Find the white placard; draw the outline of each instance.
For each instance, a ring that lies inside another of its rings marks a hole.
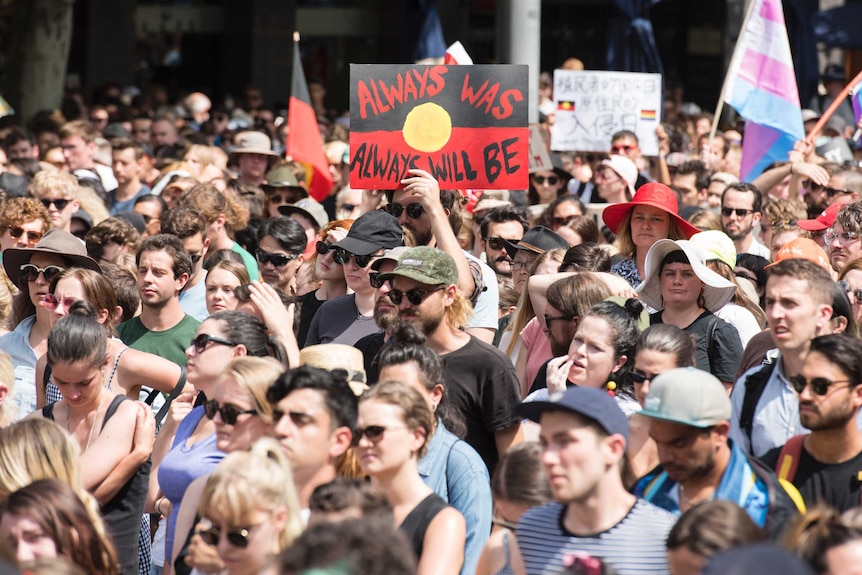
[[[655,129],[661,123],[662,103],[662,76],[657,74],[602,71],[582,71],[554,70],[554,81],[555,121],[551,128],[551,149],[558,151],[581,151],[610,152],[611,134],[620,130],[630,130],[638,136],[640,148],[644,155],[653,156],[658,155],[658,144]]]
[[[542,137],[538,124],[530,124],[529,157],[529,173],[553,170],[553,164]]]

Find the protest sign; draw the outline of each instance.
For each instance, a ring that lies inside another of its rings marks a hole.
[[[407,170],[417,168],[430,172],[444,189],[524,189],[528,188],[529,141],[527,89],[529,67],[514,65],[439,66],[351,64],[350,77],[350,186],[354,188],[393,190],[402,187],[400,181],[408,176]]]
[[[658,144],[655,129],[661,123],[662,103],[662,79],[660,74],[600,71],[584,71],[554,70],[555,123],[552,127],[551,149],[559,151],[586,151],[609,152],[611,143],[611,135],[620,130],[630,130],[638,136],[640,148],[644,155],[653,156],[658,155]]]
[[[538,124],[530,124],[529,157],[529,172],[532,173],[543,171],[549,171],[553,170],[553,164],[543,138]]]

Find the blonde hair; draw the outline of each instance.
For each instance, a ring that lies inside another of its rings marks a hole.
[[[198,184],[184,193],[178,200],[178,205],[190,205],[198,208],[208,224],[212,223],[222,214],[225,219],[225,228],[231,237],[235,231],[244,229],[248,222],[248,213],[236,200],[220,191],[211,184]]]
[[[36,481],[43,479],[56,479],[68,484],[82,500],[91,519],[102,537],[106,536],[99,505],[95,498],[83,488],[82,476],[80,466],[80,448],[68,432],[56,423],[44,418],[33,418],[19,421],[0,429],[0,500],[4,500],[12,493]]]
[[[77,178],[70,174],[65,172],[59,172],[39,171],[33,178],[29,186],[29,192],[31,196],[38,198],[46,197],[69,199],[78,199],[77,189],[81,186],[79,186]]]
[[[280,550],[287,548],[302,533],[303,525],[300,513],[301,508],[290,464],[279,443],[271,438],[261,438],[249,450],[230,453],[218,465],[207,481],[198,506],[198,514],[212,518],[216,517],[234,526],[247,524],[256,511],[273,512],[283,507],[287,510],[286,526],[278,537]]]
[[[511,355],[520,338],[520,333],[532,319],[536,316],[528,290],[528,284],[525,284],[520,295],[516,309],[513,313],[511,320],[505,331],[512,331],[512,336],[505,352],[507,355]],[[534,275],[539,266],[548,261],[556,261],[562,264],[567,250],[562,248],[554,248],[539,255],[530,268],[530,277]]]
[[[273,358],[269,357],[244,356],[234,359],[226,366],[223,376],[233,379],[240,387],[251,395],[254,406],[261,420],[268,425],[273,422],[273,411],[272,404],[266,399],[266,392],[275,380],[284,373],[285,366]]]
[[[13,395],[15,378],[13,365],[10,356],[6,353],[0,350],[0,384],[6,388],[7,392],[4,400],[0,408],[0,428],[7,427],[12,422],[17,410],[11,399]]]
[[[636,206],[634,206],[624,215],[616,231],[617,236],[614,244],[620,255],[626,258],[631,258],[635,256],[636,250],[631,234],[631,228],[630,224],[631,216]],[[668,233],[667,239],[677,240],[686,239],[686,236],[679,222],[668,212],[664,212],[667,214],[669,222]]]

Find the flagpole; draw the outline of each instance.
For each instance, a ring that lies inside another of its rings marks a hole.
[[[713,120],[709,136],[708,147],[711,151],[712,142],[716,134],[721,112],[723,107],[731,73],[737,68],[734,64],[736,63],[739,57],[737,48],[739,40],[742,35],[747,28],[747,25],[752,15],[755,4],[759,4],[759,0],[750,0],[745,18],[740,29],[740,33],[735,44],[733,53],[728,70],[725,76]]]
[[[846,98],[854,86],[862,80],[862,72],[859,72],[851,82],[847,84],[838,96],[834,100],[820,118],[808,135],[806,136],[805,141],[810,144],[817,136],[822,128]]]

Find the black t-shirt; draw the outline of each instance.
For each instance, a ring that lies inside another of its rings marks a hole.
[[[520,418],[514,410],[520,402],[519,384],[514,367],[508,357],[497,349],[471,336],[470,340],[464,347],[442,356],[447,401],[450,407],[461,414],[467,426],[466,440],[480,455],[491,473],[499,457],[496,446],[494,433],[511,427],[519,423]]]
[[[734,382],[743,350],[738,331],[732,325],[717,317],[711,312],[706,310],[688,326],[683,330],[696,338],[695,365],[698,369],[710,372],[721,382]],[[649,315],[651,325],[663,323],[660,311]],[[712,349],[711,354],[708,348],[710,326],[713,321],[716,322],[711,344]]]
[[[379,367],[375,361],[377,355],[384,345],[385,333],[381,332],[363,337],[354,344],[354,347],[360,350],[363,354],[364,364],[366,375],[366,380],[369,385],[377,384],[379,377]]]
[[[317,311],[323,304],[327,300],[320,300],[316,297],[317,289],[300,297],[300,318],[297,333],[297,341],[299,345],[304,347],[311,324],[314,316]]]
[[[846,462],[835,464],[828,464],[820,462],[807,452],[803,445],[795,476],[792,481],[799,491],[808,509],[820,502],[834,507],[840,512],[859,506],[862,501],[862,484],[858,475],[862,470],[862,452]],[[762,461],[776,472],[781,447],[770,450],[762,457]]]

